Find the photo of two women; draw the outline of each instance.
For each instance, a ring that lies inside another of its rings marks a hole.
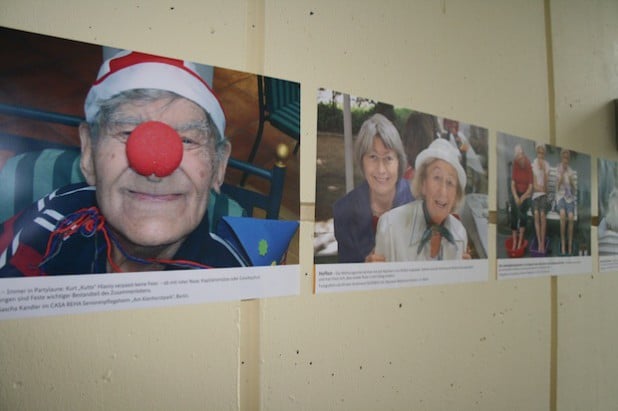
[[[314,263],[346,263],[480,259],[487,258],[487,162],[487,129],[455,120],[321,88],[318,93],[318,124],[316,186],[316,221],[314,239]]]

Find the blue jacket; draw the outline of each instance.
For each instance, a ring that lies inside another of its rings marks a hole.
[[[375,235],[372,224],[373,215],[370,207],[369,186],[365,180],[363,183],[335,202],[333,206],[334,226],[335,235],[338,245],[338,262],[343,263],[353,263],[364,262],[366,257],[373,249],[375,245]],[[408,182],[400,178],[397,183],[395,196],[392,208],[400,206],[413,201],[414,197],[412,196]]]
[[[101,230],[91,230],[86,226],[65,239],[58,235],[55,247],[48,248],[49,239],[61,223],[74,216],[77,210],[92,209],[93,222],[97,218],[96,195],[94,187],[81,183],[64,187],[38,201],[21,213],[0,225],[0,277],[102,273],[106,272],[108,247]],[[208,219],[206,214],[198,227],[187,237],[173,258],[174,262],[168,265],[165,269],[178,269],[207,267],[236,267],[245,265],[243,259],[222,239],[209,231]]]

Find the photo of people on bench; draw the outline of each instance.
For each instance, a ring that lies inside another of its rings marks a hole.
[[[498,146],[499,164],[505,164],[498,171],[498,258],[586,256],[590,254],[590,157],[572,150],[499,133]]]

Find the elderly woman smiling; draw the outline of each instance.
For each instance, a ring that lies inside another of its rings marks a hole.
[[[460,163],[459,154],[456,148],[444,139],[437,139],[418,155],[415,164],[416,171],[413,182],[413,193],[418,200],[387,212],[380,218],[377,229],[374,261],[448,260],[470,258],[467,249],[467,236],[465,228],[459,220],[452,215],[457,206],[463,199],[463,191],[466,184],[466,174]]]
[[[348,263],[369,261],[375,242],[375,229],[379,217],[390,209],[407,203],[413,200],[408,183],[402,177],[407,165],[406,157],[398,131],[386,117],[380,114],[375,114],[364,122],[360,129],[355,143],[354,160],[364,176],[365,181],[336,202],[333,207],[335,236],[338,244],[338,261]]]

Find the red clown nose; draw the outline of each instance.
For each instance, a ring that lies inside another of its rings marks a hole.
[[[154,175],[158,177],[165,177],[173,173],[180,164],[182,160],[183,152],[183,147],[181,139],[179,135],[173,128],[166,124],[158,121],[147,121],[137,126],[130,135],[126,144],[126,152],[129,164],[137,173],[146,176]]]

